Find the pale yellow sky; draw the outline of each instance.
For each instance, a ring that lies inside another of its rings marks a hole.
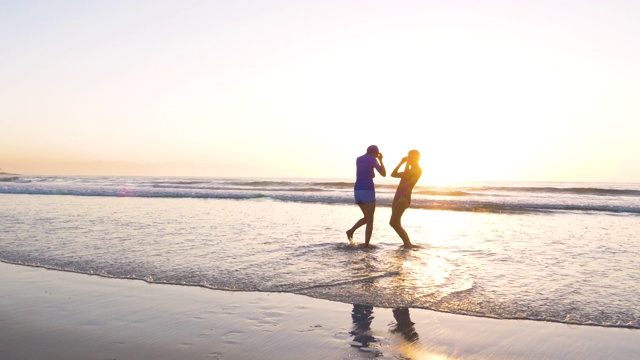
[[[412,147],[422,151],[426,182],[477,180],[523,180],[640,182],[640,141],[640,30],[640,3],[633,1],[582,2],[576,1],[151,1],[38,1],[0,2],[0,167],[5,171],[34,174],[103,174],[353,178],[355,160],[371,143],[380,146],[389,169]]]

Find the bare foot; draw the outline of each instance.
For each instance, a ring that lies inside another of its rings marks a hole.
[[[347,237],[349,242],[353,242],[353,233],[355,233],[351,230],[347,230],[346,233]]]

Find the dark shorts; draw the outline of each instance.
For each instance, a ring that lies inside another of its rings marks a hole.
[[[355,190],[354,193],[355,203],[358,204],[364,204],[376,201],[375,194],[375,190]]]

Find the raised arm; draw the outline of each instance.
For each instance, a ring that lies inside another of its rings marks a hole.
[[[380,152],[378,155],[378,159],[381,166],[381,170],[378,172],[382,175],[380,176],[386,177],[386,170],[385,166],[383,162],[383,156]]]
[[[405,172],[399,172],[400,167],[407,161],[407,157],[403,157],[399,163],[395,168],[391,174],[390,176],[396,178],[401,178],[404,173]]]

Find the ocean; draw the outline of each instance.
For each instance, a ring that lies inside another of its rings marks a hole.
[[[286,292],[345,303],[394,308],[420,308],[463,315],[507,319],[521,319],[607,327],[640,328],[640,197],[640,184],[509,182],[470,183],[453,186],[433,186],[421,182],[415,188],[411,207],[401,221],[417,249],[407,250],[388,223],[395,182],[389,179],[376,179],[378,204],[371,250],[348,244],[345,233],[362,215],[352,199],[353,179],[256,179],[164,177],[103,177],[2,175],[0,185],[0,262],[109,277],[235,291]],[[355,233],[355,242],[364,242],[364,226]]]

